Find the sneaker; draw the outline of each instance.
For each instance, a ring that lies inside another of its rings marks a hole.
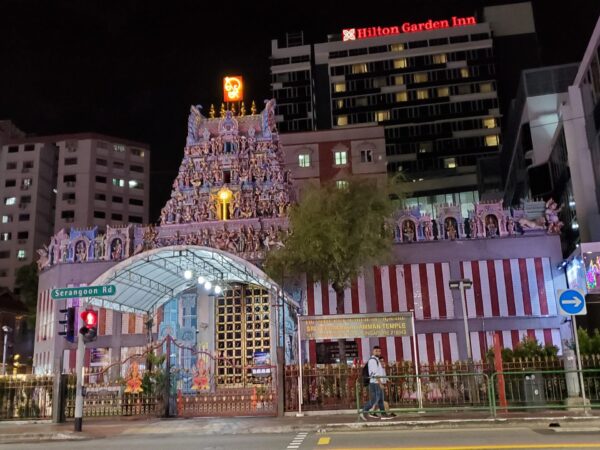
[[[360,412],[359,415],[359,419],[366,422],[367,420],[367,418],[366,418],[364,413],[362,412]]]
[[[396,415],[388,414],[384,414],[381,416],[381,420],[389,420],[394,418],[395,416]]]
[[[372,413],[367,414],[368,416],[369,417],[375,419],[380,419],[381,417],[380,415]]]

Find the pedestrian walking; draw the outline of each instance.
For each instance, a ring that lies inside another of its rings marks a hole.
[[[378,358],[381,356],[381,350],[379,346],[373,346],[372,353],[367,363],[368,374],[369,378],[369,400],[363,407],[359,415],[361,420],[366,421],[366,414],[373,418],[379,418],[383,420],[391,419],[392,417],[385,414],[385,410],[382,385],[385,383],[385,372]],[[379,415],[369,413],[370,409],[377,404],[381,413]]]

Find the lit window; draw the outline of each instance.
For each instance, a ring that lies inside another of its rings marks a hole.
[[[344,82],[337,82],[339,83],[334,83],[334,92],[346,92],[346,83]]]
[[[121,144],[114,144],[114,146],[113,147],[115,152],[120,153],[126,152],[125,151],[125,146]]]
[[[139,183],[138,181],[134,180],[129,180],[128,184],[129,186],[129,188],[134,188],[138,187]]]
[[[460,70],[460,74],[462,78],[468,78],[470,76],[469,69],[467,68],[461,68]]]
[[[5,205],[14,205],[16,202],[16,197],[9,197],[5,198]]]
[[[441,87],[437,88],[437,93],[438,97],[448,97],[449,95],[449,88],[447,87]]]
[[[335,165],[343,165],[347,164],[347,152],[345,151],[336,151],[334,155],[335,163]]]
[[[367,73],[368,71],[367,65],[366,63],[363,63],[359,64],[353,64],[351,67],[351,73],[354,74],[358,74]]]
[[[131,149],[131,154],[136,156],[143,157],[145,156],[145,151],[140,149],[134,148]]]
[[[26,251],[23,249],[19,249],[17,255],[17,259],[21,261],[26,259]]]
[[[405,49],[405,45],[402,43],[394,43],[396,44],[391,44],[390,49],[392,51],[402,51]]]
[[[479,89],[481,93],[488,93],[493,91],[493,87],[492,83],[482,83],[479,85]]]
[[[347,189],[348,187],[348,181],[344,180],[337,180],[336,183],[336,187],[339,189]]]
[[[457,167],[456,160],[456,158],[445,158],[444,161],[444,167],[449,169],[453,169]]]
[[[11,233],[9,232],[5,232],[0,234],[0,241],[7,241],[11,240]]]
[[[376,121],[379,122],[389,120],[390,115],[389,111],[379,111],[377,112],[376,113]]]
[[[348,119],[347,115],[343,115],[341,116],[337,116],[336,121],[337,126],[346,126],[348,123]]]
[[[121,179],[112,178],[112,183],[114,186],[123,187],[125,186],[125,180]]]
[[[336,103],[337,108],[340,109],[344,108],[344,100],[337,100]]]
[[[433,63],[436,64],[445,64],[447,61],[447,55],[445,54],[440,54],[436,55],[433,55]]]
[[[394,84],[397,85],[401,85],[405,84],[404,81],[404,76],[400,75],[398,75],[394,77]]]
[[[406,68],[407,66],[407,59],[405,58],[398,58],[400,59],[395,59],[393,62],[393,67],[396,69],[402,68]]]
[[[485,118],[487,119],[483,119],[482,122],[484,128],[496,128],[497,126],[496,119],[494,118]]]
[[[419,153],[428,153],[432,152],[433,146],[432,142],[430,141],[425,141],[427,142],[423,142],[419,143]]]
[[[374,161],[373,160],[373,151],[371,150],[361,150],[361,162],[365,163]]]
[[[22,179],[22,186],[27,187],[31,186],[32,184],[32,179],[30,178],[26,178]]]
[[[406,102],[408,99],[407,92],[397,92],[395,96],[396,102]]]
[[[498,146],[499,144],[499,139],[498,135],[487,135],[489,136],[485,136],[485,145],[488,146]]]
[[[355,100],[355,106],[359,107],[360,106],[368,106],[368,98],[366,97],[357,97]]]
[[[2,218],[2,222],[0,223],[8,223],[12,221],[12,216],[7,215],[3,215]]]
[[[414,82],[417,83],[427,82],[428,80],[428,74],[426,73],[418,73],[414,74]]]
[[[424,89],[420,89],[418,90],[417,91],[417,99],[421,100],[426,99],[429,97],[428,92],[428,90]]]
[[[310,167],[310,155],[308,154],[300,154],[299,157],[299,167]]]

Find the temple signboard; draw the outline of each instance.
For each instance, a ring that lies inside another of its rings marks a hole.
[[[413,334],[411,313],[376,313],[372,314],[350,314],[335,316],[300,316],[300,336],[302,340],[325,339],[367,338],[374,337],[392,337],[409,336]]]

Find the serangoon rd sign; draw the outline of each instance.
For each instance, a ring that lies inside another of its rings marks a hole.
[[[410,33],[440,29],[473,25],[477,24],[475,16],[463,17],[452,16],[451,20],[428,20],[424,22],[417,23],[405,22],[400,26],[356,28],[344,29],[342,31],[343,41],[347,41],[401,34],[402,33]]]

